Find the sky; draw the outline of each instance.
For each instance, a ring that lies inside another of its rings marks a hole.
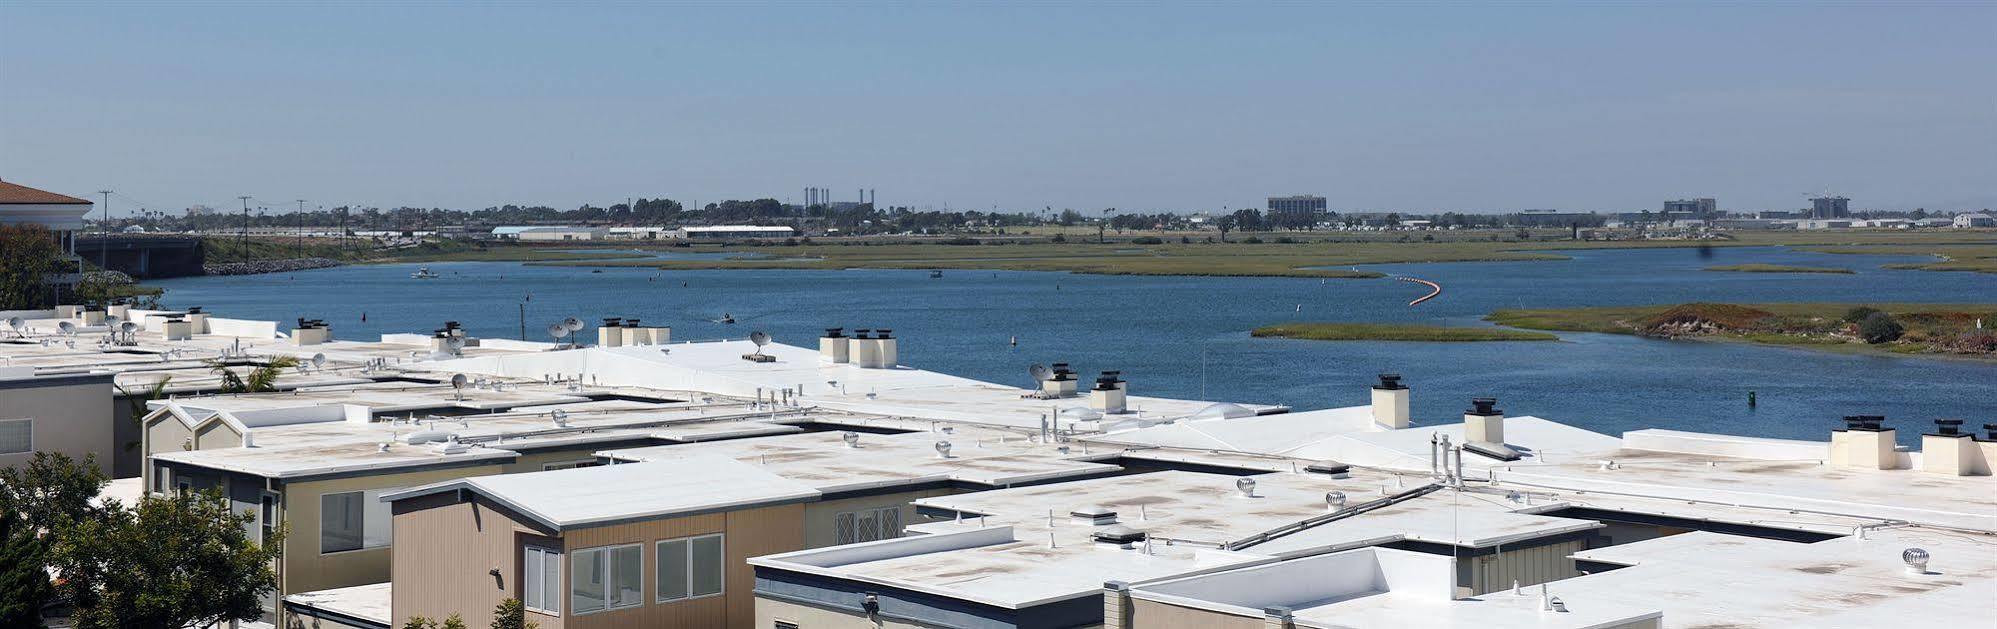
[[[571,207],[661,196],[689,203],[768,197],[797,201],[813,185],[844,201],[871,187],[881,204],[936,209],[1196,211],[1262,206],[1267,195],[1323,194],[1334,211],[1656,210],[1666,198],[1717,197],[1722,210],[1793,209],[1823,191],[1851,197],[1853,208],[1950,210],[1997,207],[1997,3],[1611,3],[1175,4],[1129,3],[386,3],[0,3],[0,179],[92,199],[111,188],[113,213],[252,203],[269,207],[406,206],[473,209],[508,203]]]

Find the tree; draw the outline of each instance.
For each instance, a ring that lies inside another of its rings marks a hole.
[[[519,599],[507,598],[498,605],[494,612],[495,618],[490,625],[491,629],[538,629],[538,624],[526,620],[524,604]]]
[[[1904,332],[1904,327],[1885,312],[1873,312],[1858,323],[1859,336],[1868,344],[1877,344],[1890,342],[1898,339]]]
[[[0,225],[0,310],[35,309],[47,305],[50,300],[43,279],[45,275],[59,271],[61,251],[51,231],[39,225]]]
[[[276,390],[276,380],[282,373],[284,369],[295,368],[299,363],[296,357],[285,355],[271,357],[263,364],[252,369],[247,377],[240,376],[220,360],[212,360],[208,362],[214,372],[222,377],[221,393],[246,393],[269,392]]]
[[[252,537],[253,513],[232,513],[228,501],[216,490],[162,497],[145,496],[131,509],[115,503],[98,517],[84,519],[63,528],[51,552],[53,563],[64,580],[59,589],[74,601],[73,624],[80,629],[113,628],[171,629],[261,618],[261,598],[276,589],[275,563],[285,530],[274,530],[262,544]]]
[[[1236,220],[1235,216],[1230,214],[1219,217],[1215,220],[1216,227],[1220,233],[1222,243],[1227,242],[1227,234],[1236,227]]]
[[[1862,322],[1873,314],[1881,312],[1877,309],[1866,306],[1858,306],[1848,310],[1843,316],[1841,320],[1847,323],[1857,324]]]
[[[37,452],[25,466],[0,468],[0,627],[39,626],[41,611],[55,591],[48,577],[49,553],[56,536],[77,521],[92,519],[99,511],[90,503],[107,480],[91,456],[77,461],[61,453]]]

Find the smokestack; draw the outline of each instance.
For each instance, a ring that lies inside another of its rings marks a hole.
[[[1409,403],[1410,399],[1410,390],[1400,382],[1401,376],[1396,373],[1381,373],[1378,384],[1372,386],[1372,400],[1371,409],[1374,423],[1382,428],[1393,429],[1404,429],[1409,427],[1410,419]]]

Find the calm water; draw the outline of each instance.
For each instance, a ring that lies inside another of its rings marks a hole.
[[[410,280],[415,265],[354,266],[277,275],[187,278],[159,282],[174,307],[202,306],[226,316],[288,320],[301,316],[326,319],[339,339],[372,339],[382,332],[427,331],[455,319],[479,336],[520,337],[524,302],[527,339],[546,340],[542,327],[563,317],[627,316],[673,327],[675,340],[733,337],[764,329],[781,342],[811,347],[824,326],[893,328],[905,364],[969,377],[1025,385],[1029,363],[1069,362],[1085,373],[1118,368],[1141,394],[1290,404],[1300,409],[1365,404],[1373,373],[1398,370],[1413,387],[1416,422],[1456,417],[1471,396],[1495,396],[1511,415],[1537,414],[1612,434],[1636,428],[1662,427],[1766,436],[1822,438],[1846,414],[1885,414],[1909,443],[1937,417],[1963,417],[1972,425],[1997,421],[1997,365],[1962,361],[1856,356],[1734,344],[1658,341],[1618,335],[1562,334],[1562,342],[1459,343],[1321,342],[1250,338],[1253,326],[1293,320],[1410,321],[1471,325],[1492,309],[1719,301],[1989,302],[1997,298],[1997,275],[1881,270],[1878,265],[1914,258],[1817,254],[1777,248],[1719,248],[1708,259],[1689,249],[1569,251],[1570,261],[1378,265],[1374,269],[1443,283],[1445,295],[1412,309],[1404,305],[1428,289],[1393,280],[1096,276],[1059,273],[950,271],[933,280],[926,271],[674,271],[564,268],[488,262],[429,264],[442,279]],[[1700,272],[1704,266],[1750,262],[1850,267],[1855,275]],[[1746,407],[1749,390],[1759,392],[1759,408]],[[712,322],[731,312],[739,325]]]

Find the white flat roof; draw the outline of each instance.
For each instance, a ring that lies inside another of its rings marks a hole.
[[[533,473],[474,477],[430,484],[381,496],[387,502],[457,490],[471,491],[506,506],[553,530],[565,530],[639,520],[717,512],[818,499],[820,491],[748,464],[721,457],[694,457],[673,460],[591,467]]]

